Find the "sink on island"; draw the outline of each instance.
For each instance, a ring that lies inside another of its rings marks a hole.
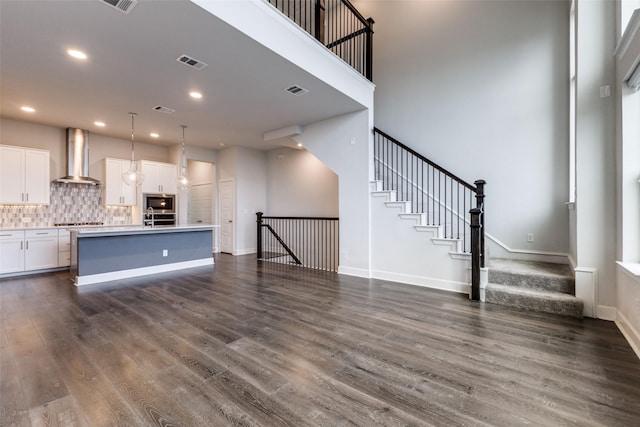
[[[79,286],[194,267],[213,265],[213,243],[212,238],[214,225],[187,225],[177,226],[145,227],[141,226],[117,227],[103,227],[70,229],[71,235],[71,261],[70,272],[75,285]]]

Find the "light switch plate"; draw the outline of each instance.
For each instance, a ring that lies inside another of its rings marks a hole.
[[[23,217],[22,219],[21,217],[21,222],[24,223],[30,223],[32,219],[29,217]]]

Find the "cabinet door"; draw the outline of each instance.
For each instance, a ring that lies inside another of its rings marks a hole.
[[[56,235],[38,238],[25,238],[25,260],[24,262],[25,270],[34,270],[58,267],[58,236]]]
[[[24,271],[24,239],[21,238],[17,239],[4,239],[0,240],[0,274],[5,273],[19,272]]]
[[[137,186],[133,185],[128,185],[122,181],[122,174],[129,170],[130,165],[130,161],[126,160],[121,162],[121,171],[119,175],[119,180],[121,188],[122,201],[122,205],[131,206],[136,205],[137,197]]]
[[[24,179],[25,175],[24,164],[25,150],[17,147],[0,146],[0,204],[20,204],[24,203],[25,194],[24,193]]]
[[[122,201],[121,188],[123,183],[121,174],[122,162],[117,159],[106,159],[105,164],[105,183],[104,181],[105,201],[105,205],[120,205]]]
[[[34,204],[50,204],[50,182],[49,159],[49,152],[40,150],[30,150],[28,148],[25,152],[25,190],[26,198],[25,203]]]
[[[177,167],[172,164],[160,164],[158,167],[158,174],[161,192],[167,194],[176,194],[177,190]]]
[[[143,161],[141,164],[141,171],[144,175],[144,180],[141,187],[143,193],[160,193],[160,185],[158,181],[158,167],[156,163],[147,162]]]

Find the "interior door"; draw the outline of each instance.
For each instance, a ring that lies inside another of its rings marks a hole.
[[[234,182],[231,180],[220,181],[220,199],[221,221],[221,243],[220,251],[226,253],[233,253],[235,233],[234,218],[234,200],[235,196],[234,191]]]

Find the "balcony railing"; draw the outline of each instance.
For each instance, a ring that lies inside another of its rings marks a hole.
[[[368,79],[372,81],[373,31],[374,20],[371,18],[365,19],[357,9],[347,0],[266,0],[272,5],[313,36],[325,46]]]

